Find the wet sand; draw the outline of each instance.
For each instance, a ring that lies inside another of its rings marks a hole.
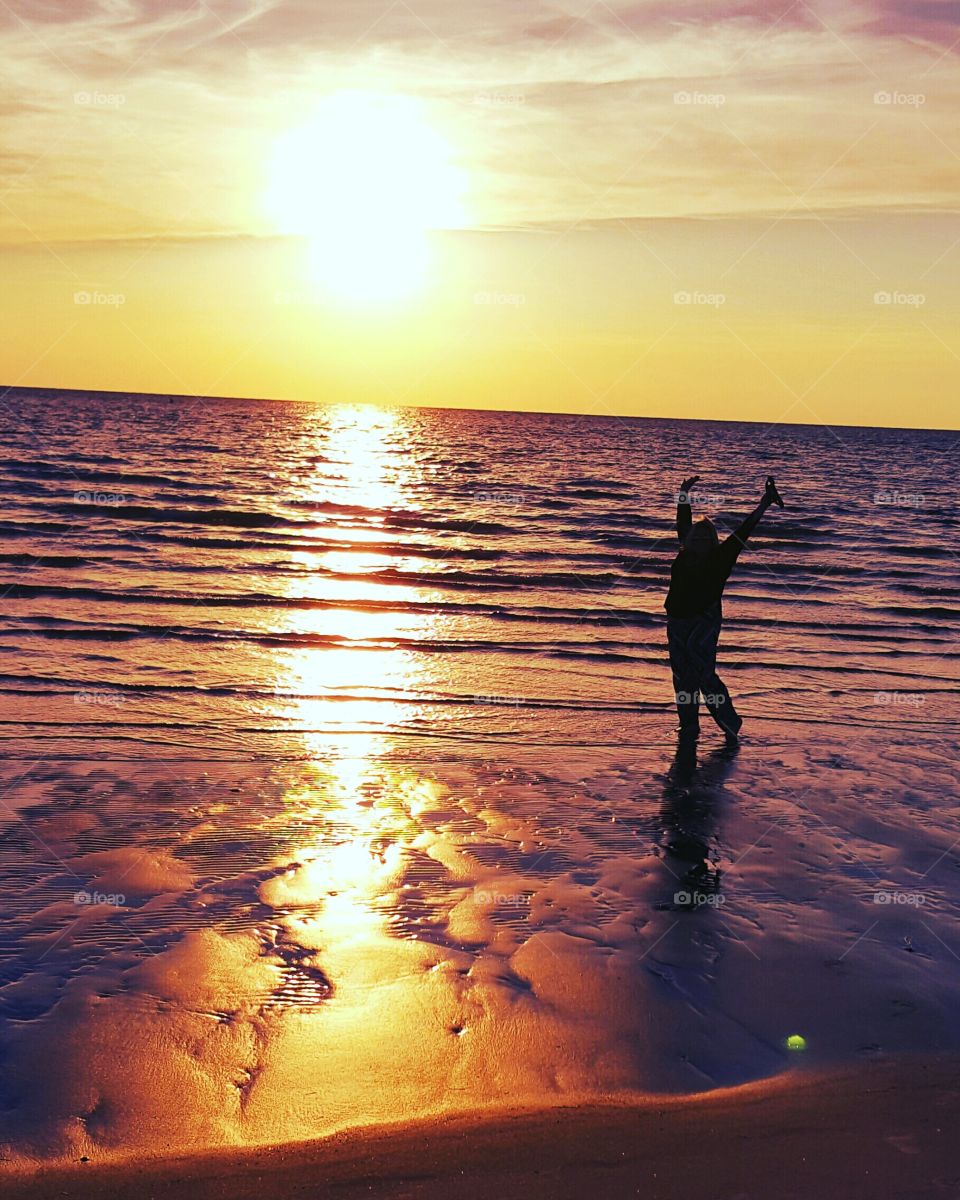
[[[960,1057],[957,808],[954,768],[939,742],[844,741],[757,724],[737,754],[706,735],[695,761],[672,755],[671,740],[600,747],[390,745],[371,735],[316,745],[309,761],[140,762],[47,760],[2,766],[8,802],[0,835],[0,1157],[8,1170],[108,1172],[170,1156],[181,1165],[149,1168],[172,1186],[195,1171],[332,1170],[348,1179],[422,1176],[403,1155],[437,1154],[427,1174],[441,1177],[469,1155],[480,1187],[497,1162],[528,1195],[555,1153],[581,1155],[576,1171],[597,1172],[596,1145],[625,1172],[658,1162],[669,1179],[698,1179],[707,1160],[722,1171],[731,1138],[758,1170],[776,1172],[774,1147],[803,1159],[805,1130],[828,1160],[905,1159],[929,1182],[926,1118],[954,1100],[952,1072],[895,1065]],[[898,1092],[881,1089],[861,1112],[859,1093],[881,1071],[901,1072]],[[501,1119],[507,1105],[523,1109],[522,1124]],[[677,1134],[654,1135],[661,1110]],[[734,1181],[722,1200],[756,1193]]]
[[[153,1160],[136,1159],[99,1167],[88,1164],[2,1178],[4,1197],[15,1200],[281,1200],[297,1196],[363,1197],[480,1200],[553,1200],[558,1197],[647,1197],[651,1200],[688,1200],[691,1195],[707,1194],[729,1200],[831,1200],[915,1200],[954,1197],[960,1192],[960,1157],[956,1137],[960,1099],[960,1061],[879,1064],[848,1072],[794,1076],[683,1099],[650,1097],[643,1101],[565,1103],[540,1109],[501,1109],[405,1124],[347,1131],[323,1141]]]

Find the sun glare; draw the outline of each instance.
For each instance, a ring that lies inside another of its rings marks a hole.
[[[428,231],[462,223],[463,174],[453,161],[450,147],[431,125],[421,104],[410,97],[344,90],[325,98],[308,122],[282,136],[276,143],[267,197],[270,213],[282,232],[307,238],[311,278],[338,298],[365,301],[387,300],[409,294],[421,283],[429,263]]]

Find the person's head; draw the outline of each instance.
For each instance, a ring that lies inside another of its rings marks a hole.
[[[690,559],[700,559],[709,556],[719,545],[719,540],[716,528],[709,519],[704,518],[695,522],[683,541],[683,551]]]

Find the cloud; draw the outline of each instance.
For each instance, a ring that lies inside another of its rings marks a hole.
[[[209,0],[10,0],[0,7],[1,112],[5,117],[7,158],[0,160],[0,191],[16,182],[0,215],[0,237],[29,227],[48,237],[267,231],[261,199],[273,138],[305,118],[322,94],[350,86],[422,97],[473,178],[473,217],[480,225],[593,216],[776,210],[811,188],[810,203],[825,206],[950,202],[944,147],[956,142],[950,113],[960,89],[943,70],[924,79],[925,106],[877,108],[873,95],[882,88],[907,92],[959,33],[960,0],[836,0],[824,22],[805,0],[657,0],[602,4],[564,0],[539,9],[505,0],[464,8],[442,0],[354,0]]]
[[[960,4],[955,0],[882,0],[872,18],[864,23],[863,30],[873,36],[923,43],[935,47],[960,51]]]
[[[942,25],[960,28],[960,4],[955,0],[884,0],[881,6],[881,19],[888,19],[894,28],[907,32],[921,25]]]

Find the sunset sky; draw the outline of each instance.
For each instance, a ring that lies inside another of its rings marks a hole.
[[[0,219],[4,273],[0,383],[18,385],[803,422],[956,427],[960,361],[960,124],[960,5],[952,0],[898,0],[821,4],[723,0],[534,4],[505,0],[467,5],[431,0],[211,0],[6,0],[0,7],[1,86]]]

